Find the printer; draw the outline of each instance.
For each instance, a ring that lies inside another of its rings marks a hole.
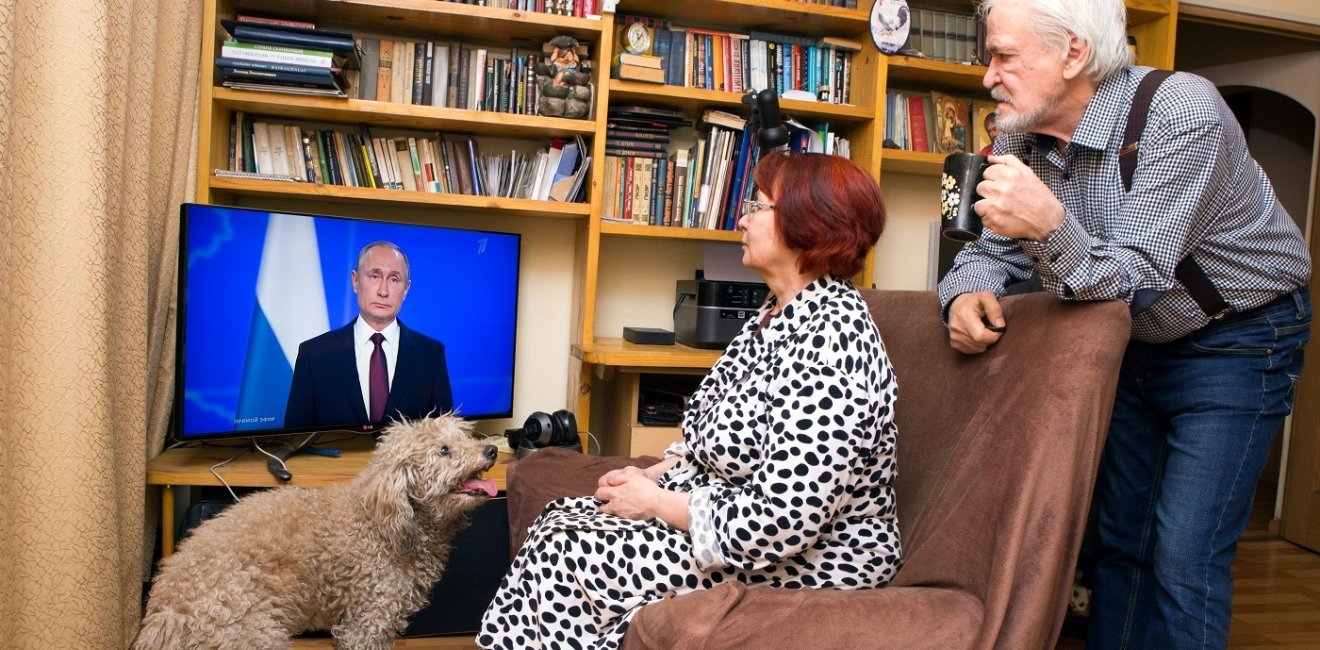
[[[750,282],[707,280],[702,277],[702,272],[698,271],[695,280],[677,280],[674,314],[675,340],[691,347],[706,349],[723,349],[738,333],[744,324],[766,300],[769,288],[764,283]]]

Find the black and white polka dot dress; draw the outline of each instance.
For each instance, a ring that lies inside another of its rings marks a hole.
[[[761,329],[761,316],[775,308],[773,297],[731,343],[691,399],[683,421],[684,441],[666,451],[683,456],[660,480],[661,487],[689,494],[690,532],[677,530],[658,520],[636,521],[601,513],[594,497],[568,498],[552,502],[535,522],[484,618],[477,642],[486,649],[617,648],[633,615],[642,605],[732,580],[788,588],[876,588],[887,584],[899,567],[901,554],[894,493],[896,432],[892,415],[898,387],[878,332],[861,297],[848,281],[826,276],[811,284]]]

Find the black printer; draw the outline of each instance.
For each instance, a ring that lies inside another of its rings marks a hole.
[[[769,288],[764,283],[706,280],[698,270],[696,279],[677,281],[674,314],[675,339],[679,342],[692,347],[706,349],[723,349],[738,333],[744,324],[766,300]]]

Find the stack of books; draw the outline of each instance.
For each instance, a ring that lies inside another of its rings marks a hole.
[[[611,69],[612,78],[642,81],[665,84],[666,74],[663,59],[659,56],[622,52],[615,55]]]
[[[675,182],[686,182],[675,179],[675,174],[687,169],[685,159],[680,165],[675,155],[669,152],[670,132],[674,129],[692,124],[681,111],[639,106],[619,106],[611,109],[608,115],[605,146],[605,189],[602,219],[652,225],[673,225]]]
[[[342,97],[346,97],[349,83],[344,72],[346,68],[356,69],[360,64],[360,56],[352,34],[319,29],[311,22],[240,14],[234,18],[220,21],[228,34],[216,63],[224,86],[229,88]]]

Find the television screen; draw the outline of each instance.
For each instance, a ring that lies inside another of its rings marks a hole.
[[[182,206],[175,437],[182,440],[337,430],[371,431],[393,416],[419,417],[451,406],[457,415],[471,419],[510,417],[512,409],[520,235],[514,234],[186,203]],[[363,338],[386,322],[385,352],[388,393],[384,419],[372,418],[368,380],[375,344]],[[356,269],[361,255],[365,270]]]

